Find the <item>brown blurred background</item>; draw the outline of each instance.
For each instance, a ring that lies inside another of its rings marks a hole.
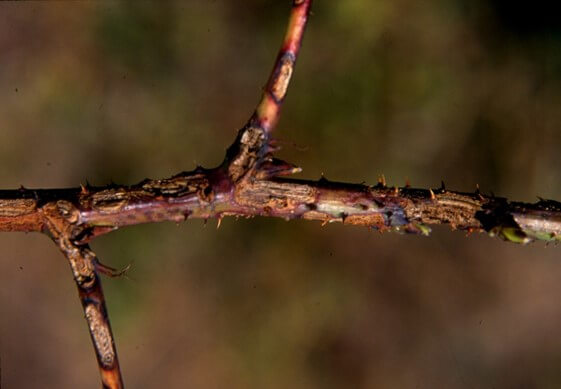
[[[103,280],[124,376],[128,388],[561,388],[561,248],[535,244],[523,247],[478,235],[466,239],[462,233],[438,227],[430,238],[373,233],[360,228],[268,219],[226,220],[218,230],[195,219],[179,226],[169,223],[131,227],[94,241],[93,248],[105,263],[118,268],[133,263],[128,279]],[[276,136],[285,142],[280,156],[305,168],[301,177],[372,183],[383,172],[390,184],[437,187],[443,178],[448,188],[469,191],[479,184],[483,191],[531,202],[539,196],[561,200],[561,24],[547,1],[528,2],[523,6],[497,0],[381,1],[377,0],[316,1],[301,55]],[[130,185],[146,177],[166,177],[199,164],[209,167],[219,164],[228,145],[254,108],[284,32],[290,1],[190,1],[4,3],[0,5],[0,187],[59,187],[116,182]],[[95,358],[68,265],[53,244],[41,234],[0,234],[0,356],[2,388],[99,388]]]

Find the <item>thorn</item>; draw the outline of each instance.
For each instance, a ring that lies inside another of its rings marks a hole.
[[[328,180],[325,176],[323,172],[321,174],[321,178],[320,176],[319,182],[326,183],[328,182]]]
[[[206,227],[207,226],[208,218],[205,218],[203,221],[203,227]]]
[[[475,194],[481,202],[482,200],[483,202],[484,198],[481,194],[480,189],[478,184],[476,184],[476,187]]]
[[[328,224],[328,219],[326,219],[322,222],[321,227],[323,227]]]
[[[386,179],[384,174],[381,174],[378,179],[378,183],[380,186],[385,188],[386,186]]]
[[[132,263],[130,263],[126,266],[120,270],[107,266],[102,263],[96,258],[94,264],[95,270],[100,273],[112,278],[123,276],[130,269],[132,265]]]
[[[221,225],[222,217],[218,217],[217,220],[217,224],[216,228],[217,230],[219,229]]]
[[[393,187],[393,192],[394,196],[398,196],[399,194],[399,188],[396,186]]]
[[[87,195],[89,192],[87,188],[87,187],[82,184],[80,184],[81,192],[82,195]]]
[[[279,151],[282,147],[271,141],[273,141],[274,140],[270,140],[266,147],[266,152],[271,154]]]
[[[406,178],[405,186],[406,188],[410,188],[411,186],[409,179],[410,178]]]
[[[19,191],[26,191],[27,190],[22,184],[21,186],[20,184]]]
[[[441,180],[441,188],[440,188],[442,192],[445,192],[446,190],[445,184],[443,180]]]
[[[429,188],[430,196],[431,200],[434,200],[432,201],[436,200],[436,198],[435,194],[432,190],[432,189]]]
[[[256,177],[260,179],[266,179],[271,178],[277,176],[284,176],[299,173],[302,171],[302,168],[278,159],[270,157],[266,157],[264,161],[261,164],[257,172],[256,173]]]

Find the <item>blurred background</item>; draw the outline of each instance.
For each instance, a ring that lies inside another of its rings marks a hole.
[[[129,388],[556,388],[561,387],[561,247],[519,246],[480,235],[465,238],[464,234],[437,227],[430,238],[370,232],[361,228],[301,221],[224,219],[221,229],[194,219],[178,226],[168,223],[129,227],[94,241],[93,248],[105,263],[116,268],[133,263],[127,278],[103,280],[125,382]],[[285,146],[278,156],[304,167],[303,178],[375,183],[383,172],[389,184],[438,187],[443,179],[449,189],[472,191],[478,183],[484,192],[532,202],[539,196],[561,200],[561,23],[548,1],[517,2],[476,0],[317,1],[276,136]],[[0,5],[0,188],[41,188],[116,183],[133,184],[147,177],[163,178],[198,165],[215,167],[256,105],[284,32],[290,1],[243,1],[186,1],[4,3]],[[94,354],[68,265],[53,244],[41,234],[0,233],[0,359],[2,388],[99,388],[99,379]]]

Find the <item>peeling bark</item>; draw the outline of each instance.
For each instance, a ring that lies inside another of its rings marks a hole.
[[[228,150],[222,165],[212,169],[197,168],[166,179],[147,179],[133,186],[84,187],[64,189],[30,189],[0,190],[0,231],[34,231],[48,234],[68,259],[80,297],[105,388],[123,388],[123,383],[100,280],[99,274],[116,275],[121,274],[101,264],[87,243],[98,236],[128,225],[166,221],[181,222],[191,218],[222,218],[226,216],[259,216],[314,220],[324,223],[335,222],[367,227],[382,231],[389,230],[428,235],[432,224],[448,224],[453,228],[469,232],[480,231],[517,243],[526,243],[536,240],[561,241],[561,203],[542,199],[533,204],[508,201],[504,198],[483,195],[477,190],[473,193],[450,192],[443,187],[438,190],[388,187],[383,177],[375,186],[333,182],[322,178],[317,181],[299,180],[281,177],[299,172],[301,168],[273,157],[275,149],[271,143],[271,133],[279,119],[282,106],[299,52],[312,0],[293,0],[287,32],[259,104]]]

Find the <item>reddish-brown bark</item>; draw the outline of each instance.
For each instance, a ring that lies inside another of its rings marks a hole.
[[[119,388],[123,386],[117,355],[98,273],[111,274],[112,270],[102,265],[87,244],[93,238],[127,225],[165,221],[181,222],[191,218],[221,218],[227,216],[260,216],[315,220],[322,222],[340,222],[382,230],[394,230],[412,233],[429,234],[429,224],[448,224],[453,228],[470,232],[484,231],[513,242],[526,243],[533,240],[556,241],[561,240],[561,203],[550,200],[541,200],[534,204],[517,203],[479,193],[462,193],[440,189],[389,188],[383,180],[374,186],[332,182],[322,178],[316,181],[281,178],[301,170],[289,163],[274,158],[270,135],[279,119],[280,111],[300,48],[312,0],[293,0],[287,32],[261,100],[247,124],[239,131],[222,164],[214,169],[198,168],[167,179],[147,180],[132,186],[85,187],[66,189],[32,189],[0,190],[0,231],[34,231],[48,233],[70,263],[95,349],[104,388]]]

